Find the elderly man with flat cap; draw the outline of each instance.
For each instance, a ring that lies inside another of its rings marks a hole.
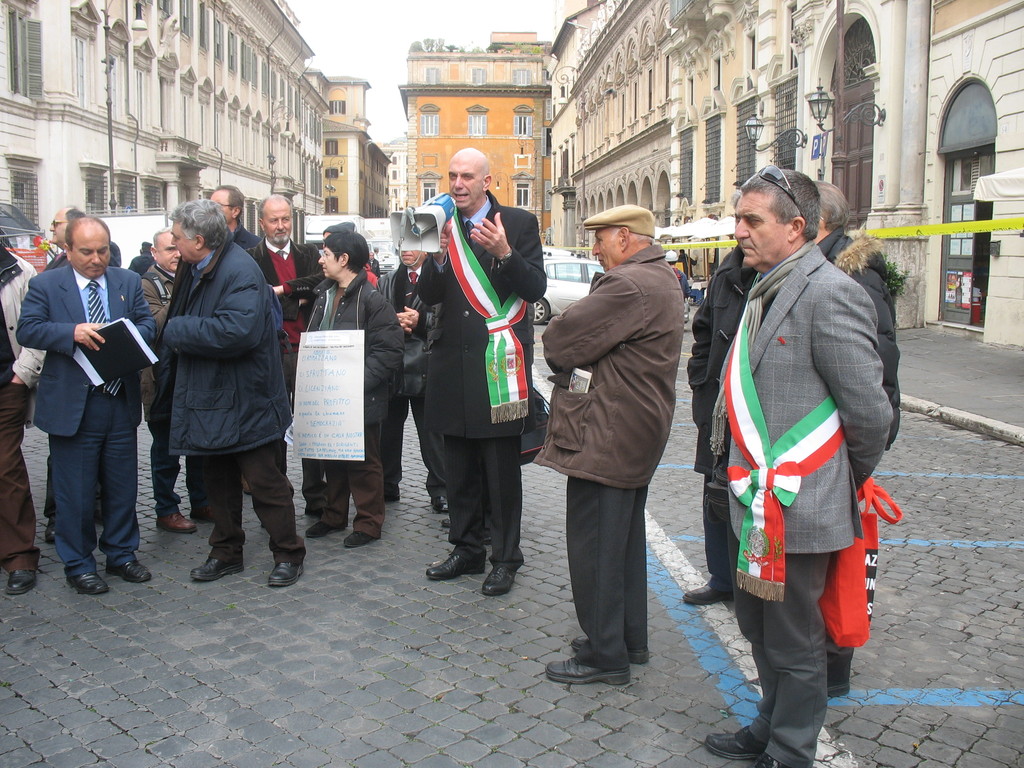
[[[544,357],[555,375],[546,443],[535,462],[566,474],[566,538],[573,599],[583,635],[572,642],[574,657],[546,665],[547,678],[557,682],[626,684],[630,679],[630,664],[648,661],[646,550],[644,510],[648,486],[667,442],[676,400],[675,385],[683,335],[685,307],[678,283],[660,247],[653,244],[654,218],[649,210],[626,204],[586,219],[584,229],[595,231],[594,253],[606,271],[594,280],[589,294],[550,322],[543,336]]]

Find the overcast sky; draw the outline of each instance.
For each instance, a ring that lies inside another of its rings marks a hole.
[[[443,38],[446,43],[470,49],[477,46],[486,50],[492,31],[536,32],[540,40],[550,41],[553,36],[554,0],[448,0],[441,2],[405,0],[354,0],[327,3],[323,0],[286,0],[300,20],[299,31],[315,53],[312,66],[329,76],[350,76],[367,80],[371,85],[367,107],[371,136],[379,145],[405,134],[407,124],[398,85],[407,82],[406,59],[411,42],[427,38]]]

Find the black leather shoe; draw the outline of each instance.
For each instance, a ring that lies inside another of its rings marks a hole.
[[[193,580],[200,581],[214,581],[226,575],[241,572],[244,567],[243,562],[231,563],[224,562],[214,558],[209,558],[204,564],[191,570],[190,576]]]
[[[449,506],[447,498],[444,496],[431,497],[431,506],[436,513],[449,513]]]
[[[105,593],[109,591],[108,585],[101,579],[95,571],[65,578],[68,584],[72,587],[80,594],[97,595]]]
[[[303,571],[303,565],[300,563],[282,562],[276,564],[268,579],[268,586],[273,587],[282,587],[291,585],[297,582]]]
[[[649,648],[641,649],[627,649],[628,658],[630,663],[640,665],[648,663],[650,656]],[[574,653],[578,653],[587,639],[586,636],[580,636],[575,638],[571,641],[570,646]]]
[[[486,578],[482,586],[481,591],[485,596],[496,596],[508,593],[511,589],[514,583],[516,572],[514,569],[504,565],[497,565],[491,571]]]
[[[307,516],[318,518],[322,517],[324,509],[320,507],[315,508],[307,506],[305,509],[304,514]]]
[[[362,531],[354,531],[346,537],[343,543],[346,548],[355,548],[363,546],[377,540],[377,539]]]
[[[305,533],[306,537],[311,538],[320,538],[345,529],[333,526],[332,526],[320,520],[308,528]]]
[[[708,605],[733,599],[733,593],[730,591],[721,591],[706,585],[698,589],[690,590],[685,592],[683,598],[685,603],[697,605]]]
[[[55,542],[55,518],[50,516],[47,520],[44,532],[44,541],[51,544]]]
[[[400,501],[400,491],[389,492],[385,491],[384,496],[385,502],[396,502]]]
[[[622,685],[630,682],[630,671],[628,667],[623,669],[615,670],[605,670],[581,664],[574,657],[564,661],[548,663],[546,667],[546,676],[554,682],[583,684],[597,682],[604,682],[614,685]]]
[[[147,581],[151,579],[152,575],[150,571],[136,559],[116,566],[107,565],[105,569],[106,573],[119,576],[127,582],[134,583],[139,583]]]
[[[472,559],[464,555],[452,553],[445,561],[430,567],[426,570],[426,576],[432,580],[448,580],[466,574],[479,574],[484,572],[484,558]]]
[[[790,767],[782,763],[769,755],[765,753],[760,755],[751,768],[790,768]]]
[[[36,585],[36,571],[29,569],[19,569],[10,572],[7,585],[4,592],[8,595],[18,595],[26,593]]]
[[[723,733],[709,734],[705,737],[704,744],[709,751],[717,755],[732,759],[751,759],[761,757],[767,747],[766,743],[758,742],[752,735],[747,726],[734,733]]]

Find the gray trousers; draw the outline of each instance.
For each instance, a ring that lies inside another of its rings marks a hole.
[[[818,733],[823,725],[827,707],[826,678],[826,632],[818,601],[823,591],[831,553],[786,554],[785,598],[782,602],[762,600],[737,587],[734,592],[736,617],[742,634],[750,642],[762,689],[762,699],[757,703],[758,715],[749,728],[756,740],[769,744],[766,751],[773,758],[792,768],[813,768]],[[732,561],[736,562],[739,543],[730,525],[729,542]]]
[[[629,668],[627,649],[640,650],[648,647],[646,545],[644,512],[648,488],[620,489],[569,476],[566,493],[566,534],[568,561],[574,602],[579,623],[587,639],[575,657],[583,664],[607,670]]]

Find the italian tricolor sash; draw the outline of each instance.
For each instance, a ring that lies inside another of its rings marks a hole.
[[[524,317],[527,305],[514,293],[502,302],[479,261],[466,241],[459,225],[453,222],[452,235],[449,239],[448,252],[457,280],[474,310],[484,318],[488,333],[488,343],[485,353],[483,374],[487,380],[492,423],[500,423],[526,417],[528,413],[528,381],[522,345],[511,328]]]
[[[835,402],[830,396],[785,433],[772,446],[749,364],[748,333],[745,322],[741,321],[740,328],[727,365],[725,383],[727,411],[732,437],[750,467],[730,466],[728,470],[731,491],[746,508],[740,538],[736,584],[747,592],[766,600],[784,600],[785,572],[785,533],[782,507],[792,505],[800,488],[801,480],[825,464],[836,452],[845,438]]]

